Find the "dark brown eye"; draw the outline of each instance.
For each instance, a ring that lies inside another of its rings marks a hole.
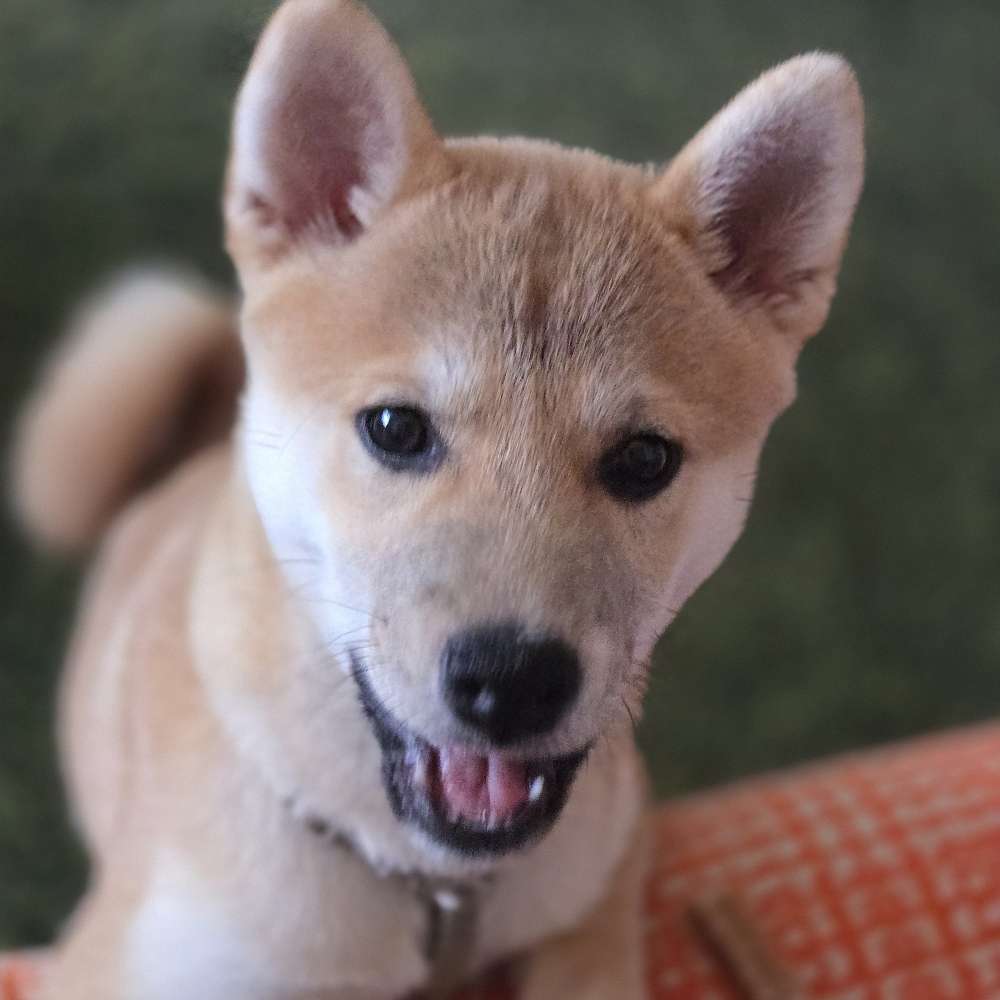
[[[652,433],[642,433],[627,438],[609,450],[602,458],[599,465],[599,476],[607,491],[618,500],[635,503],[650,499],[667,487],[679,471],[683,456],[681,446],[677,443]]]
[[[412,407],[383,405],[362,411],[358,416],[358,428],[363,441],[375,458],[390,468],[398,470],[428,471],[440,453],[440,444],[426,415]]]

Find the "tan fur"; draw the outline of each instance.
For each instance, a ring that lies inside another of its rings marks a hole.
[[[204,452],[128,508],[110,534],[88,593],[64,688],[62,738],[72,797],[95,866],[92,886],[58,954],[46,996],[63,1000],[394,998],[420,987],[429,972],[419,946],[426,915],[412,893],[380,868],[471,880],[490,874],[470,973],[508,956],[527,954],[522,995],[638,999],[643,995],[639,923],[643,782],[631,730],[654,641],[692,591],[713,571],[741,530],[764,435],[794,394],[794,356],[824,318],[860,181],[861,107],[851,72],[832,56],[797,59],[748,89],[661,174],[537,141],[438,140],[391,42],[361,8],[345,0],[288,0],[267,31],[239,99],[226,198],[228,242],[245,290],[239,322],[249,376],[233,440]],[[536,758],[594,746],[557,823],[538,843],[499,859],[461,856],[418,836],[392,814],[380,777],[380,751],[346,666],[361,648],[372,688],[400,721],[439,745],[462,737],[436,692],[439,651],[449,634],[471,622],[512,619],[574,639],[584,664],[579,700],[553,733],[527,741],[515,752]],[[91,531],[149,456],[145,440],[230,319],[208,303],[175,308],[169,309],[177,328],[170,364],[160,336],[123,338],[91,327],[34,407],[22,449],[22,505],[45,536],[76,541]],[[448,441],[448,462],[426,477],[386,473],[359,443],[354,414],[388,400],[420,405]],[[685,461],[677,480],[656,500],[629,507],[609,498],[595,475],[596,459],[627,430],[655,428],[683,443]],[[72,359],[99,357],[115,336],[112,371],[137,373],[115,422],[98,412],[106,386]],[[71,501],[54,457],[69,444],[95,455],[86,489]],[[325,818],[354,839],[359,855],[315,840],[294,815]],[[801,155],[782,160],[776,133]],[[324,135],[327,120],[341,120],[343,135]],[[116,327],[120,312],[97,314]]]
[[[129,494],[181,460],[186,453],[227,431],[233,421],[233,405],[243,377],[230,302],[187,275],[156,270],[134,271],[123,275],[79,308],[70,332],[47,366],[42,382],[22,418],[13,468],[17,506],[32,531],[51,547],[77,548],[93,540]]]

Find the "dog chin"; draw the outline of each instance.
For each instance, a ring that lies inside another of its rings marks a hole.
[[[397,818],[420,831],[438,845],[467,856],[499,855],[515,851],[541,838],[558,819],[588,748],[557,757],[523,760],[505,756],[494,750],[485,752],[462,746],[439,747],[423,739],[390,714],[376,694],[359,659],[352,656],[352,672],[363,708],[382,751],[382,774],[389,802]]]

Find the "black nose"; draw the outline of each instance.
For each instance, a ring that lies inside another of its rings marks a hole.
[[[576,699],[580,687],[581,673],[578,658],[574,650],[560,639],[548,637],[528,637],[515,625],[504,624],[479,627],[451,636],[443,653],[442,678],[444,697],[455,716],[499,745],[550,732]]]

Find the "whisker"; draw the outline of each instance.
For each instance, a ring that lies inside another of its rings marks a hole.
[[[366,617],[370,620],[378,621],[384,625],[388,619],[386,619],[371,612],[325,596],[311,596],[302,592],[322,582],[318,579],[303,582],[289,589],[290,596],[299,597],[311,603],[324,604],[341,608]]]
[[[295,594],[303,600],[311,604],[325,605],[340,608],[363,616],[370,621],[374,621],[384,625],[389,620],[372,612],[361,609],[336,600],[319,596],[312,596],[301,594]]]
[[[634,715],[623,693],[620,697],[621,702],[630,720],[633,730],[637,728],[637,723]]]
[[[328,401],[322,399],[317,401],[312,408],[295,427],[282,446],[280,451],[284,452],[289,448],[305,425],[313,419]]]
[[[329,639],[324,642],[325,647],[329,649],[335,648],[337,644],[351,635],[368,628],[368,622],[357,626]],[[354,644],[348,643],[344,646],[351,646]]]

